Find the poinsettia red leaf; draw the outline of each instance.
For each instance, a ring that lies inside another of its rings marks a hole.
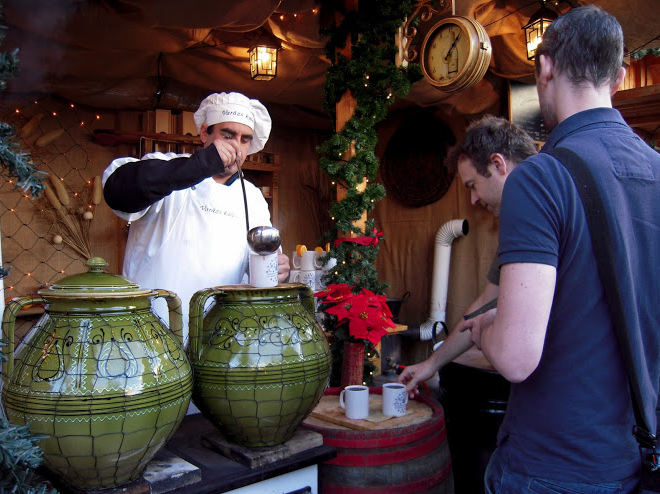
[[[383,336],[387,335],[388,333],[387,331],[379,329],[372,329],[369,333],[367,337],[368,340],[375,346],[379,343]]]
[[[358,318],[354,318],[349,320],[349,331],[351,335],[356,338],[364,339],[368,337],[369,333],[368,327],[364,321]]]
[[[386,317],[391,318],[393,317],[393,315],[389,307],[386,303],[382,303],[381,306],[380,306],[383,312]]]
[[[335,315],[340,318],[345,318],[349,315],[351,310],[352,304],[348,303],[344,303],[342,304],[338,304],[328,308],[324,311],[329,314]]]

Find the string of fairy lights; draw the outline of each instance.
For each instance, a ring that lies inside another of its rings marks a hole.
[[[48,286],[67,274],[84,270],[82,264],[86,259],[69,244],[71,235],[61,231],[65,223],[75,230],[89,242],[89,228],[94,217],[93,187],[94,175],[92,159],[88,147],[92,142],[93,130],[103,124],[103,115],[51,97],[32,99],[17,97],[4,102],[0,110],[0,119],[13,126],[23,152],[27,153],[35,168],[43,174],[44,183],[53,191],[35,198],[16,188],[12,179],[0,183],[0,224],[3,266],[11,269],[4,281],[5,298],[35,293],[39,288]]]
[[[305,20],[308,14],[305,12],[298,13],[279,13],[275,15],[280,21],[284,21],[292,18],[295,20],[300,21]],[[318,8],[314,8],[309,10],[313,16],[318,14]]]

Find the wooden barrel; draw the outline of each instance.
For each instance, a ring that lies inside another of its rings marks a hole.
[[[338,456],[319,465],[319,493],[324,494],[405,494],[422,493],[453,494],[453,481],[443,409],[437,401],[423,394],[408,403],[408,413],[402,417],[387,418],[382,416],[382,387],[370,387],[370,418],[365,420],[348,420],[339,405],[340,388],[329,388],[312,414],[303,423],[303,427],[321,433],[324,438],[324,444],[334,447]]]

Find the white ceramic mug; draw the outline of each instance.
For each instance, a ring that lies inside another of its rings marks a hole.
[[[249,284],[254,287],[260,288],[278,286],[278,253],[276,252],[269,254],[263,255],[250,252],[249,261]]]
[[[346,418],[355,420],[362,419],[369,417],[369,389],[367,386],[359,385],[351,385],[345,387],[340,394],[340,406],[345,410]]]
[[[300,271],[301,270],[295,269],[290,269],[289,273],[289,277],[288,279],[289,283],[292,283],[297,282],[296,279]]]
[[[316,283],[316,270],[300,270],[293,276],[295,277],[291,278],[293,282],[302,283],[306,284],[313,290],[317,290]]]
[[[292,263],[294,268],[309,271],[317,269],[321,269],[322,266],[319,260],[318,252],[314,251],[305,251],[301,257],[296,254],[292,257]]]
[[[382,409],[383,415],[388,416],[400,417],[406,414],[406,406],[408,402],[408,394],[405,385],[398,383],[385,383],[382,388],[382,396],[383,400],[382,404],[383,408]]]
[[[322,290],[326,288],[328,288],[327,287],[321,278],[327,273],[321,270],[315,270],[315,290]]]

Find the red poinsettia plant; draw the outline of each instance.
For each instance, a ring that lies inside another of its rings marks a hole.
[[[363,288],[357,293],[353,293],[354,287],[344,284],[330,284],[326,289],[315,293],[315,297],[319,298],[322,310],[327,314],[336,316],[337,320],[335,324],[337,328],[345,324],[348,326],[349,334],[352,339],[369,340],[374,346],[379,343],[382,337],[388,333],[387,328],[394,328],[395,324],[392,320],[392,313],[387,305],[385,296],[378,295],[367,289]]]

